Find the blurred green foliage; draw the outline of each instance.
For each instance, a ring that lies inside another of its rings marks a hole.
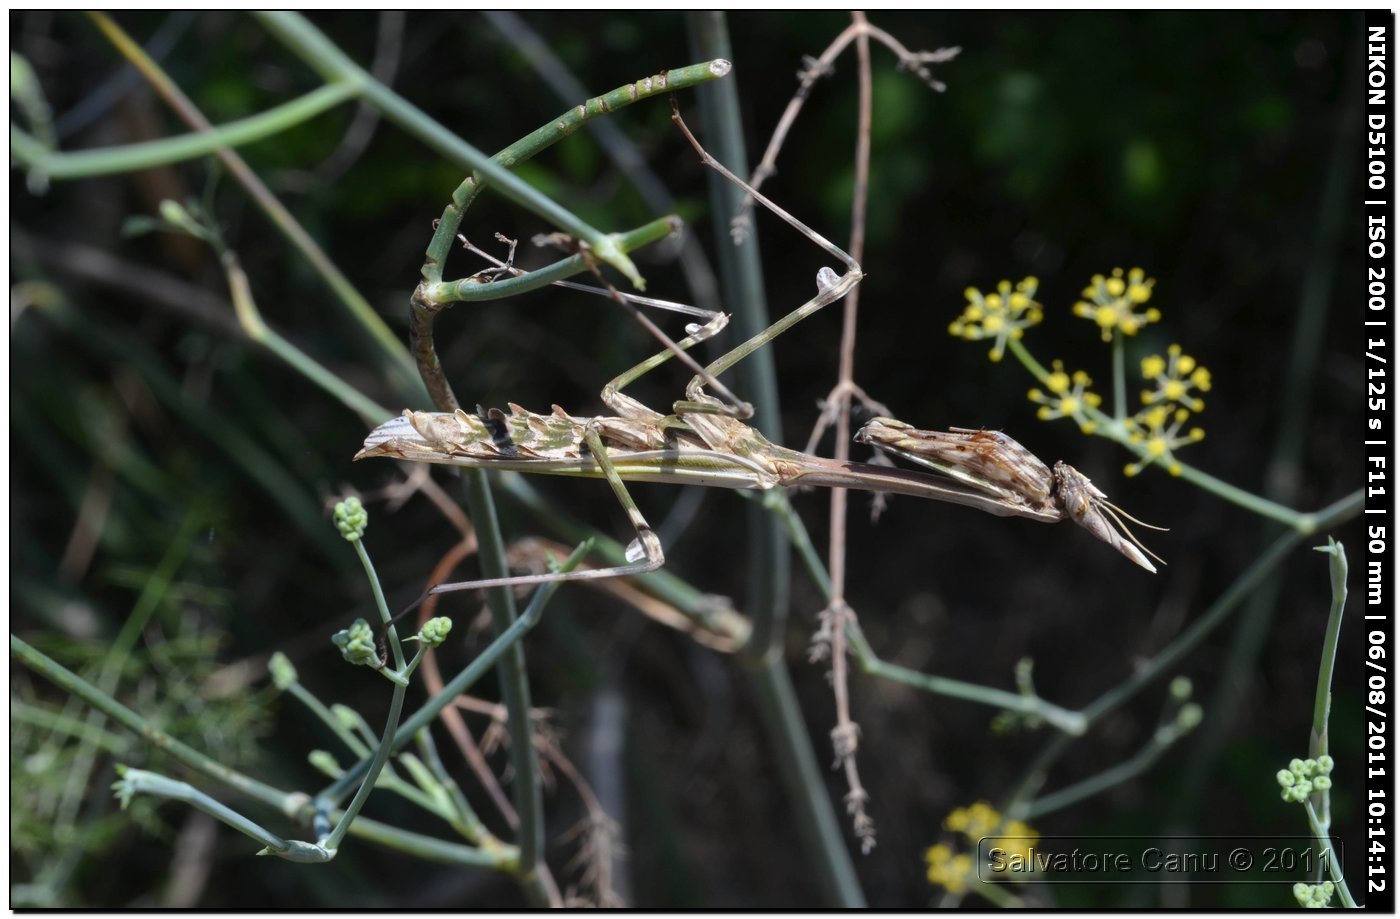
[[[935,95],[875,49],[874,165],[857,381],[900,416],[925,424],[1005,427],[1042,456],[1068,457],[1099,482],[1115,482],[1124,457],[1036,422],[1024,380],[945,335],[966,287],[1035,274],[1052,315],[1037,332],[1044,350],[1106,377],[1098,336],[1068,313],[1087,276],[1138,263],[1156,277],[1165,322],[1143,334],[1129,364],[1178,340],[1216,373],[1207,469],[1260,491],[1280,417],[1290,339],[1304,279],[1326,271],[1331,312],[1321,333],[1301,451],[1275,472],[1296,482],[1295,504],[1313,508],[1351,489],[1358,397],[1345,315],[1360,278],[1355,242],[1318,240],[1324,181],[1345,159],[1361,25],[1355,13],[1264,12],[882,13],[871,18],[915,50],[960,44],[962,56],[936,69],[949,91]],[[329,742],[293,707],[270,707],[262,668],[279,649],[329,698],[376,711],[384,695],[348,683],[325,638],[369,609],[361,579],[327,517],[334,499],[397,481],[393,469],[350,466],[364,429],[355,417],[236,333],[221,270],[209,251],[171,234],[122,235],[129,217],[156,214],[160,201],[204,198],[248,272],[267,322],[372,398],[397,407],[398,397],[315,274],[218,167],[207,161],[30,192],[18,170],[11,177],[11,626],[73,669],[95,665],[191,507],[199,506],[201,532],[123,673],[116,696],[210,754],[293,786],[316,782],[304,755]],[[1174,531],[1155,545],[1173,564],[1155,583],[1059,530],[896,501],[878,528],[852,503],[852,595],[873,646],[909,667],[1004,686],[1022,655],[1037,657],[1036,689],[1067,707],[1091,699],[1173,635],[1250,561],[1268,527],[1162,476],[1143,475],[1114,499]],[[599,692],[625,698],[636,903],[805,906],[810,892],[762,738],[732,664],[590,592],[562,590],[529,649],[535,695],[584,741]],[[63,906],[157,906],[171,886],[178,809],[116,813],[107,792],[111,762],[159,759],[109,730],[72,825],[51,820],[75,754],[69,724],[85,713],[12,667],[12,885],[63,881],[45,893]],[[350,106],[240,151],[397,331],[435,218],[462,176],[382,121],[341,175],[318,173],[356,117]],[[1285,573],[1267,647],[1250,676],[1237,734],[1218,750],[1181,748],[1212,776],[1208,787],[1182,785],[1170,767],[1056,818],[1053,834],[1154,833],[1187,819],[1201,832],[1300,833],[1294,812],[1270,806],[1269,764],[1305,740],[1313,662],[1296,654],[1326,620],[1326,572],[1301,565]],[[857,868],[872,905],[910,907],[928,901],[920,858],[952,805],[993,796],[1017,775],[1038,737],[987,737],[993,713],[856,680],[862,764],[882,842]],[[655,346],[608,305],[543,291],[509,303],[456,307],[437,326],[442,359],[463,400],[596,413],[600,385]],[[408,13],[392,86],[484,151],[506,145],[567,107],[474,13]],[[356,845],[325,869],[273,865],[223,837],[198,906],[424,906],[519,902],[504,880],[425,866]],[[12,47],[32,63],[68,150],[131,142],[185,131],[76,13],[12,12]],[[263,110],[318,83],[247,15],[212,12],[191,17],[162,62],[216,124]],[[833,240],[848,232],[855,66],[848,56],[814,92],[765,191]],[[574,13],[526,18],[592,92],[691,60],[678,13]],[[749,151],[756,158],[795,84],[793,74],[846,24],[842,13],[733,13],[734,75],[748,109]],[[529,181],[601,227],[622,230],[654,217],[584,131],[520,170]],[[743,596],[742,501],[708,494],[668,551],[668,565],[706,592]],[[832,310],[776,343],[786,428],[797,447],[833,379],[840,320]],[[411,599],[456,534],[418,499],[367,534],[392,602]],[[617,114],[706,246],[711,240],[702,170],[671,126],[664,102]],[[760,218],[774,311],[808,296],[816,263],[809,245]],[[1063,785],[1135,750],[1156,703],[1144,698],[1062,763],[1051,780]],[[469,215],[469,238],[495,252],[495,231],[522,240],[520,259],[538,265],[529,237],[551,229],[488,194]],[[539,486],[561,510],[617,534],[627,527],[604,489],[549,481]],[[368,65],[382,22],[366,12],[314,17],[351,54]],[[814,738],[827,735],[831,698],[821,667],[794,667]],[[1289,905],[1288,894],[1194,888],[1195,905]],[[790,649],[801,660],[818,592],[796,583]],[[642,267],[658,296],[690,299],[672,266],[645,252]],[[647,404],[667,405],[684,383],[679,371],[636,386]],[[1211,686],[1229,642],[1222,634],[1186,670]],[[140,41],[159,31],[170,14],[127,12],[119,20]],[[677,490],[637,487],[652,521],[665,520]],[[503,501],[507,534],[536,532],[530,516]],[[824,501],[797,498],[812,532],[824,533]],[[551,798],[553,837],[573,823],[572,803]],[[1347,757],[1339,753],[1337,815],[1346,828]],[[65,116],[92,104],[100,114],[65,134]],[[444,668],[468,658],[454,631]],[[1115,905],[1152,904],[1151,893],[1129,891]],[[475,601],[459,597],[453,614],[469,622]],[[407,819],[372,798],[370,816]],[[480,267],[455,255],[449,277]]]

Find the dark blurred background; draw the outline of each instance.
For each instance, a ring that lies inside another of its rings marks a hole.
[[[1035,417],[1026,372],[946,333],[968,287],[1037,275],[1048,318],[1025,339],[1035,356],[1090,371],[1107,395],[1110,351],[1070,308],[1093,273],[1144,267],[1164,318],[1129,344],[1128,367],[1176,342],[1213,372],[1201,442],[1180,458],[1250,492],[1282,487],[1291,507],[1317,509],[1359,488],[1360,128],[1362,26],[1358,13],[1148,13],[877,13],[871,19],[913,50],[959,45],[963,54],[934,70],[949,88],[935,94],[876,45],[872,185],[855,380],[900,417],[926,427],[1001,427],[1043,457],[1070,460],[1138,518],[1170,527],[1147,541],[1170,565],[1152,578],[1083,533],[902,498],[873,526],[866,495],[852,496],[849,597],[877,653],[909,668],[1011,689],[1016,661],[1033,657],[1037,692],[1070,709],[1097,699],[1197,619],[1278,533],[1274,525],[1155,469],[1125,480],[1126,451]],[[379,724],[387,688],[341,666],[324,638],[372,607],[362,574],[329,522],[326,501],[400,479],[389,463],[349,463],[365,432],[357,417],[236,331],[220,266],[207,248],[170,233],[124,234],[163,199],[204,200],[247,270],[267,322],[376,401],[403,407],[327,287],[211,159],[129,175],[56,184],[38,195],[12,170],[11,509],[12,628],[74,669],[97,659],[153,576],[172,580],[119,698],[239,768],[287,788],[319,785],[304,754],[332,742],[301,708],[270,694],[262,668],[273,649],[289,654],[321,698],[353,704]],[[626,786],[627,885],[637,906],[815,906],[819,899],[741,667],[599,593],[566,587],[526,645],[536,704],[555,708],[565,747],[582,767],[599,717],[618,718],[627,739],[613,779]],[[1275,574],[1254,615],[1233,617],[1173,672],[1191,677],[1207,721],[1146,774],[1035,825],[1045,835],[1305,835],[1303,811],[1280,803],[1272,774],[1306,749],[1328,590],[1326,558],[1301,548]],[[871,905],[916,908],[934,899],[921,858],[952,808],[1006,793],[1047,732],[993,732],[993,710],[854,675],[850,684],[879,848],[854,862]],[[400,334],[432,224],[463,176],[419,143],[382,121],[355,158],[333,158],[357,111],[348,105],[240,152]],[[644,333],[605,301],[554,290],[449,311],[437,325],[444,366],[463,402],[601,413],[600,385],[656,348]],[[567,107],[485,19],[466,13],[410,13],[401,22],[364,14],[316,15],[314,23],[366,65],[387,29],[401,29],[392,87],[481,150],[497,151]],[[58,838],[37,807],[65,760],[42,730],[12,730],[12,884],[63,877],[60,903],[108,907],[164,903],[186,812],[177,806],[116,815],[99,768],[74,837]],[[355,843],[324,869],[254,858],[248,840],[220,830],[197,906],[504,906],[523,902],[508,879],[432,865]],[[88,21],[74,13],[12,13],[12,46],[35,67],[67,151],[186,132]],[[140,43],[163,36],[162,66],[215,124],[264,111],[319,82],[246,14],[121,14],[117,19]],[[848,236],[856,87],[851,53],[813,93],[764,191],[832,240]],[[693,59],[678,13],[526,15],[525,20],[594,94]],[[795,72],[849,21],[842,13],[731,14],[734,66],[754,162],[796,85]],[[654,524],[680,505],[689,523],[667,542],[668,568],[704,591],[743,599],[746,581],[745,503],[730,493],[638,485],[632,493]],[[525,178],[599,227],[622,231],[655,217],[584,131],[519,169]],[[801,447],[836,376],[840,310],[827,310],[776,342],[784,443]],[[372,504],[368,542],[393,605],[413,598],[455,533],[420,497],[396,511]],[[642,151],[714,259],[704,172],[656,99],[610,118]],[[1343,632],[1332,717],[1335,829],[1360,851],[1360,629],[1354,608]],[[1289,884],[1150,889],[1059,886],[1030,892],[1045,905],[1291,906]],[[1048,777],[1050,791],[1119,763],[1146,744],[1163,703],[1163,680],[1079,740]],[[824,764],[834,715],[825,666],[804,662],[822,596],[796,565],[787,645],[809,731]],[[808,242],[766,215],[759,223],[773,316],[807,299],[821,256]],[[626,521],[601,483],[535,482],[560,510],[625,540]],[[488,192],[468,214],[463,230],[477,243],[553,229]],[[565,884],[577,799],[565,789],[549,799],[550,862]],[[649,294],[691,300],[674,262],[641,252]],[[62,705],[54,688],[12,665],[12,706]],[[631,390],[657,408],[678,397],[687,376],[668,367]],[[827,498],[793,496],[815,542],[825,546]],[[501,498],[506,537],[554,533]],[[394,799],[377,799],[367,814],[437,831]],[[441,608],[465,624],[480,602],[463,594]],[[1307,297],[1319,326],[1294,344]],[[444,649],[449,673],[482,644]],[[482,266],[459,253],[446,274],[458,278]],[[1335,532],[1359,558],[1360,529]],[[553,260],[522,242],[522,264]],[[183,542],[173,574],[160,567]]]

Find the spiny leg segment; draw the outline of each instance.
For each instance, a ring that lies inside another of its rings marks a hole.
[[[603,401],[620,417],[693,433],[716,453],[734,453],[757,460],[767,442],[740,420],[752,416],[752,405],[732,398],[722,400],[705,392],[707,382],[713,387],[718,376],[805,318],[846,295],[863,277],[860,267],[849,255],[755,190],[712,157],[688,129],[672,97],[673,119],[705,163],[741,188],[845,265],[844,275],[825,267],[817,274],[817,295],[697,372],[686,387],[686,399],[674,403],[671,415],[663,415],[622,392],[623,388],[690,347],[719,333],[729,318],[722,314],[705,324],[690,326],[686,337],[619,375],[606,385],[601,394]],[[412,611],[429,596],[463,590],[636,575],[659,569],[665,561],[662,545],[640,511],[610,459],[602,419],[591,419],[584,429],[584,444],[627,514],[637,535],[626,550],[626,563],[608,567],[438,584],[424,593],[400,615]],[[616,290],[609,294],[624,303]],[[665,335],[653,327],[653,334]]]

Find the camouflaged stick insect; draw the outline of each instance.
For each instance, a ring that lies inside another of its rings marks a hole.
[[[511,404],[509,413],[496,409],[449,413],[409,411],[373,429],[355,458],[388,457],[402,460],[546,474],[607,479],[637,534],[627,548],[625,564],[601,568],[443,584],[431,588],[409,610],[429,595],[456,590],[633,575],[655,570],[665,562],[662,547],[627,491],[625,480],[763,490],[801,485],[848,488],[907,495],[969,506],[1000,516],[1018,516],[1049,523],[1073,518],[1151,571],[1151,564],[1103,523],[1104,498],[1086,479],[1066,466],[1068,487],[1057,489],[1051,472],[1044,470],[1046,499],[1032,499],[1034,488],[1002,489],[967,465],[959,476],[940,468],[946,477],[858,462],[840,462],[777,446],[742,421],[753,414],[748,403],[723,401],[705,392],[705,377],[697,373],[686,387],[686,399],[673,404],[671,415],[655,411],[622,392],[623,388],[669,359],[720,332],[729,318],[722,314],[704,324],[691,325],[682,341],[623,373],[605,386],[600,396],[614,416],[573,417],[556,405],[544,416]],[[842,275],[825,266],[817,272],[817,295],[762,331],[703,368],[710,379],[724,372],[798,322],[846,295],[864,275],[851,257],[745,183],[707,153],[687,128],[673,104],[673,119],[704,161],[846,266]],[[1079,503],[1063,504],[1072,494],[1086,496]],[[1044,465],[1017,445],[1043,471]]]

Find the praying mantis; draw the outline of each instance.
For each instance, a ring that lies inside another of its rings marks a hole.
[[[1051,468],[1002,432],[956,428],[946,432],[924,431],[892,418],[874,418],[856,434],[855,440],[933,470],[935,474],[868,463],[837,461],[778,446],[743,422],[753,415],[752,405],[705,392],[716,387],[715,378],[797,323],[845,296],[865,275],[852,257],[744,182],[711,156],[687,128],[672,99],[673,119],[704,162],[844,265],[844,274],[824,266],[816,275],[817,294],[762,331],[702,368],[668,414],[651,409],[621,390],[641,376],[721,331],[728,320],[724,313],[688,328],[686,337],[611,380],[600,393],[612,416],[574,417],[556,405],[548,415],[534,413],[511,403],[509,413],[496,409],[452,413],[407,411],[373,429],[355,459],[387,457],[406,461],[606,479],[636,532],[620,565],[571,571],[513,576],[436,585],[421,597],[458,590],[637,575],[661,568],[665,560],[663,547],[626,489],[627,480],[765,490],[779,487],[818,486],[907,495],[967,506],[999,516],[1015,516],[1048,523],[1072,520],[1148,571],[1156,573],[1147,550],[1129,530],[1123,518],[1148,527],[1117,508],[1087,477],[1062,461]]]

